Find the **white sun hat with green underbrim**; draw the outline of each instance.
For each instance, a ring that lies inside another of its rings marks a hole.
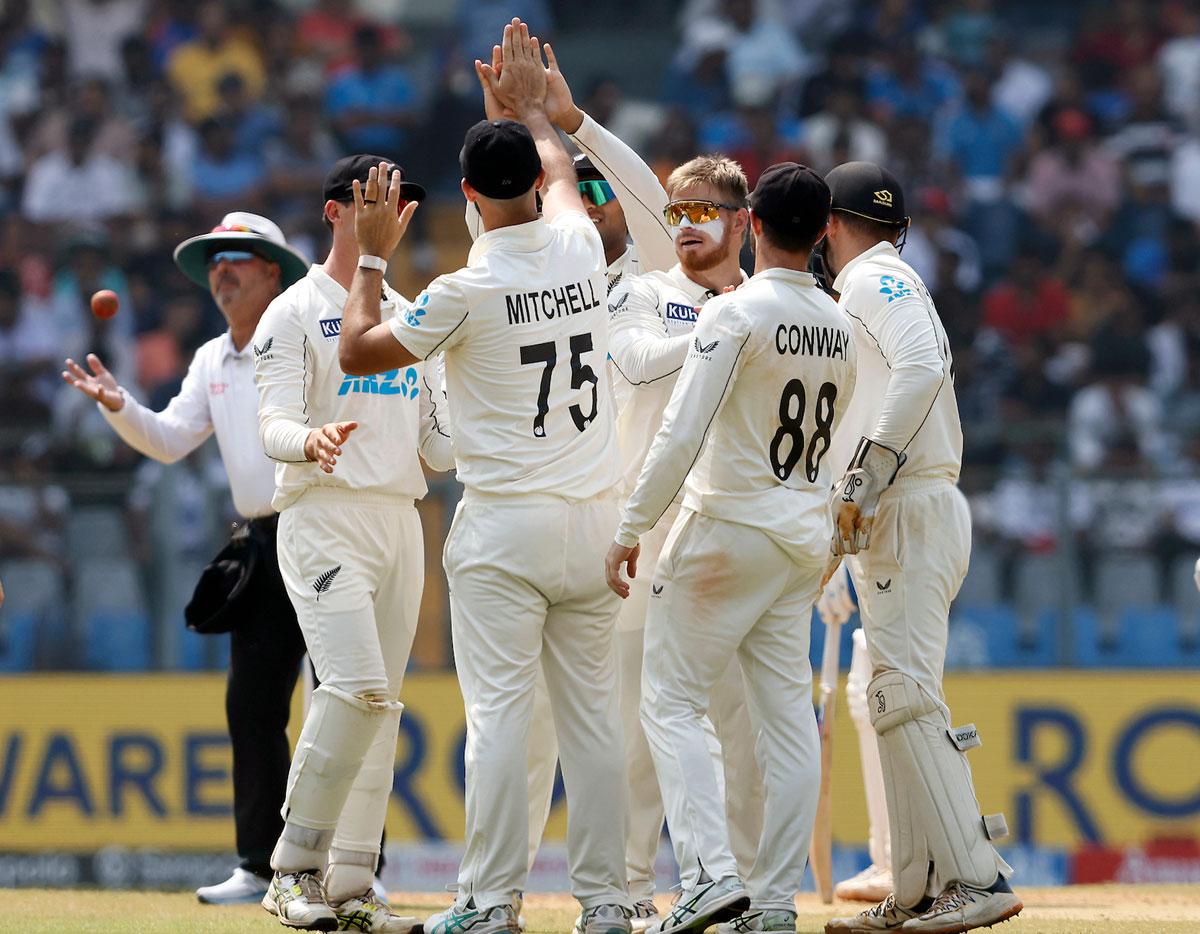
[[[280,227],[266,218],[249,212],[233,212],[224,216],[220,224],[209,233],[190,238],[181,243],[174,251],[174,259],[177,265],[188,278],[205,289],[209,287],[207,266],[211,256],[221,251],[249,251],[281,267],[281,288],[285,289],[307,275],[309,263],[298,251],[288,245]]]

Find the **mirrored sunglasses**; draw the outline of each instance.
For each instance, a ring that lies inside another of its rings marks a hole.
[[[598,207],[602,206],[610,201],[618,200],[609,182],[605,180],[592,180],[578,181],[578,189],[582,196]]]
[[[736,205],[713,202],[707,200],[689,199],[669,202],[663,209],[664,216],[669,226],[679,226],[685,218],[692,224],[704,224],[719,219],[719,209],[738,210]]]
[[[257,258],[257,254],[247,251],[241,251],[227,250],[214,253],[208,258],[207,265],[211,268],[223,262],[234,263],[245,263]]]

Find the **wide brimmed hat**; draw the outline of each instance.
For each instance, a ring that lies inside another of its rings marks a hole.
[[[205,289],[209,287],[207,269],[209,257],[223,250],[243,250],[252,252],[281,267],[281,288],[286,288],[308,275],[309,262],[298,251],[288,245],[280,228],[267,218],[247,212],[233,212],[224,216],[220,224],[209,233],[190,238],[178,245],[174,252],[174,259],[177,265],[188,278]]]

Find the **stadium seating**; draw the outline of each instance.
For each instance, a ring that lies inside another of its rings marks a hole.
[[[119,508],[103,506],[94,506],[73,509],[67,521],[67,555],[73,563],[86,559],[128,554],[130,549],[128,532],[123,512]]]
[[[70,663],[70,644],[61,625],[56,626],[62,619],[64,584],[62,575],[54,564],[39,560],[12,560],[4,563],[0,570],[0,579],[6,584],[6,599],[0,614],[0,672],[26,671],[35,667],[42,646],[46,647],[47,663],[52,667],[67,667]]]
[[[83,642],[83,662],[88,669],[123,671],[144,670],[150,666],[151,642],[149,619],[136,566],[133,561],[125,558],[96,558],[83,559],[77,567],[74,608],[75,624]]]

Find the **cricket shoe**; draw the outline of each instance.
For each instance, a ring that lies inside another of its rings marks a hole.
[[[893,881],[891,871],[873,863],[854,876],[837,884],[835,888],[835,895],[840,899],[850,901],[859,901],[875,903],[882,901],[893,891]]]
[[[855,917],[835,918],[827,922],[824,929],[825,934],[871,934],[875,932],[900,930],[907,922],[917,917],[924,908],[917,910],[910,910],[897,905],[892,894],[888,894],[880,903],[859,913]],[[930,903],[926,899],[925,906]]]
[[[416,917],[406,917],[393,914],[387,904],[371,889],[362,895],[348,899],[334,907],[338,920],[338,930],[368,932],[372,934],[421,934],[422,928],[421,922]]]
[[[477,909],[473,896],[461,901],[457,900],[448,910],[431,915],[424,923],[424,931],[428,934],[506,934],[521,934],[518,919],[518,909],[512,904],[504,904],[485,909]]]
[[[632,910],[616,904],[605,904],[586,909],[576,919],[573,929],[573,934],[632,934],[631,920]]]
[[[751,908],[737,917],[716,927],[716,934],[750,934],[750,932],[789,932],[795,934],[797,921],[797,912],[783,909],[755,909]]]
[[[276,873],[262,899],[263,908],[277,916],[283,925],[306,930],[337,931],[339,924],[338,914],[328,905],[320,874],[314,870],[285,873]]]
[[[235,869],[230,877],[223,882],[198,888],[195,893],[199,901],[204,904],[223,905],[247,904],[260,901],[269,887],[269,881],[243,868],[239,867]]]
[[[659,912],[654,900],[649,898],[635,901],[632,907],[633,912],[630,922],[633,934],[643,934],[659,917]]]
[[[732,919],[740,915],[749,908],[749,897],[741,881],[734,875],[718,880],[705,879],[689,889],[681,891],[668,915],[647,928],[647,934],[681,934],[692,931],[699,932],[711,925]]]
[[[903,932],[919,932],[923,934],[955,934],[993,925],[1015,916],[1023,909],[1023,904],[1001,874],[990,887],[982,888],[959,881],[953,883],[935,899],[932,905],[917,917],[906,922],[902,928]]]

